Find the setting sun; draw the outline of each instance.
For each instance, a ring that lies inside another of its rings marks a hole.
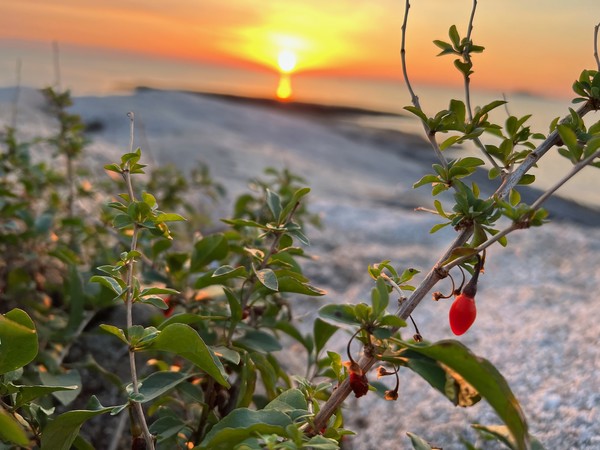
[[[278,56],[278,65],[281,71],[285,73],[289,73],[293,71],[296,65],[297,61],[296,55],[292,51],[288,50],[282,50]]]

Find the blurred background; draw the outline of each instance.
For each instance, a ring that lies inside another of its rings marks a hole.
[[[24,85],[38,88],[58,84],[78,95],[127,95],[137,86],[218,93],[334,105],[343,105],[399,113],[410,101],[401,75],[400,40],[405,1],[397,0],[304,0],[300,1],[200,0],[143,0],[3,0],[0,9],[0,86]],[[473,33],[474,43],[485,46],[485,53],[475,55],[472,83],[475,105],[507,96],[511,115],[533,113],[532,128],[545,134],[550,119],[567,114],[572,97],[571,86],[583,68],[595,68],[593,41],[594,26],[600,19],[600,3],[596,0],[582,0],[567,3],[559,0],[504,0],[500,2],[479,2]],[[407,62],[410,76],[425,109],[430,115],[447,105],[450,98],[463,96],[461,75],[453,68],[452,57],[436,57],[440,50],[431,42],[435,39],[448,40],[447,29],[454,23],[464,37],[472,5],[472,1],[422,0],[412,2],[407,39]],[[600,206],[600,196],[587,193],[590,182],[598,184],[594,173],[589,171],[566,187],[567,195]],[[384,128],[400,126],[397,117],[371,117],[365,125]],[[418,122],[402,121],[403,131],[421,131]],[[559,157],[549,164],[552,175],[565,164]]]

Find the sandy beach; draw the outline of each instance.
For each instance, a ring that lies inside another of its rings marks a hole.
[[[227,186],[228,202],[245,189],[250,178],[260,176],[266,166],[288,167],[305,178],[311,188],[310,209],[321,215],[325,228],[307,230],[312,245],[307,251],[319,258],[306,264],[306,272],[314,284],[329,291],[324,300],[297,300],[298,319],[309,325],[317,308],[326,303],[367,301],[372,284],[366,266],[388,258],[397,267],[414,267],[426,273],[455,234],[447,228],[431,236],[429,229],[440,220],[431,214],[415,211],[416,206],[431,207],[432,200],[426,187],[414,190],[412,184],[428,171],[433,158],[423,138],[398,131],[364,128],[347,118],[379,113],[349,108],[329,108],[179,92],[139,89],[129,96],[77,97],[72,110],[95,125],[86,159],[98,168],[117,159],[127,148],[129,137],[127,111],[135,111],[137,128],[136,144],[141,147],[148,165],[171,162],[186,171],[197,159],[208,164],[215,179]],[[600,449],[600,328],[596,322],[600,314],[600,211],[556,198],[548,204],[551,224],[510,235],[508,248],[492,247],[480,285],[477,322],[467,334],[458,338],[479,355],[491,360],[503,373],[523,406],[531,431],[548,449]],[[445,450],[464,448],[457,438],[461,433],[474,439],[469,423],[495,424],[500,422],[484,401],[470,409],[455,408],[419,378],[406,370],[401,376],[400,400],[388,403],[371,393],[358,400],[347,400],[348,427],[358,432],[345,449],[365,450],[411,448],[406,432],[415,432]],[[17,122],[19,134],[25,138],[49,134],[55,125],[41,109],[42,99],[36,90],[23,89],[19,95]],[[450,303],[425,300],[413,314],[424,337],[431,341],[453,338],[446,320]],[[0,127],[10,123],[14,89],[0,89]],[[331,343],[331,350],[341,351],[347,339],[341,332]],[[529,189],[521,191],[526,200],[537,198],[539,192]],[[290,353],[289,366],[301,368],[302,362]],[[487,175],[482,171],[477,180],[486,183]],[[492,193],[493,186],[487,183],[482,191]],[[227,216],[229,205],[217,212]]]

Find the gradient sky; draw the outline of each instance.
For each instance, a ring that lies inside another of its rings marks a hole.
[[[276,68],[277,54],[282,49],[293,50],[298,56],[297,72],[367,77],[400,78],[399,45],[404,0],[129,0],[3,0],[0,9],[0,40],[52,41],[102,49],[112,49],[193,61],[205,61],[236,66]],[[483,88],[529,91],[548,94],[569,95],[572,82],[583,68],[594,68],[593,49],[593,26],[600,21],[600,1],[596,0],[479,0],[473,37],[475,42],[486,47],[486,52],[475,56],[474,86]],[[450,58],[436,58],[437,48],[432,43],[432,39],[447,39],[447,28],[454,23],[464,35],[472,2],[468,0],[413,0],[408,35],[408,64],[413,81],[449,85],[461,83]]]

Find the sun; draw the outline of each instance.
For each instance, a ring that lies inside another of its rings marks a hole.
[[[278,63],[280,70],[284,73],[289,73],[293,71],[296,66],[297,60],[296,55],[292,51],[288,50],[283,50],[279,52],[278,59]]]

